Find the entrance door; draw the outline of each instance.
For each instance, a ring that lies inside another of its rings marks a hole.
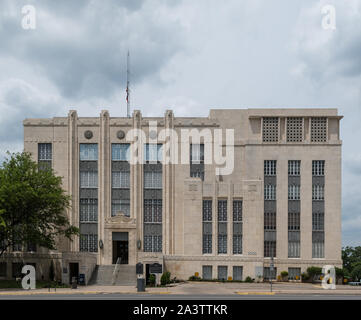
[[[76,277],[78,283],[79,277],[79,263],[69,263],[69,281],[70,285],[72,282],[72,278],[75,277]]]
[[[128,238],[128,234],[127,232],[115,233],[114,231],[113,236],[113,264],[117,264],[116,263],[119,257],[120,259],[120,263],[123,264],[128,264],[129,246]]]

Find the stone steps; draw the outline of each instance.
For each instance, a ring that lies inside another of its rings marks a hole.
[[[114,270],[116,265],[97,265],[95,269],[91,279],[90,284],[101,285],[113,285],[112,283]],[[120,264],[118,267],[118,273],[117,273],[114,285],[131,285],[136,286],[136,269],[135,265],[125,265]]]

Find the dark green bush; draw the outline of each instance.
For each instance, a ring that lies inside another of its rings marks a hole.
[[[171,276],[170,272],[166,271],[168,272],[164,272],[161,277],[161,285],[163,285],[163,286],[171,283],[171,281],[170,276]]]
[[[155,286],[156,282],[156,276],[154,274],[150,274],[149,278],[149,282],[150,286]]]
[[[191,281],[200,281],[201,279],[201,278],[194,275],[190,276],[188,280]]]
[[[245,280],[246,283],[252,283],[255,281],[249,276],[247,276]]]

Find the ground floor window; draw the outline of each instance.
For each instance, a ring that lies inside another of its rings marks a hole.
[[[212,266],[202,266],[202,278],[206,280],[211,280],[212,278]]]
[[[218,280],[227,280],[227,266],[218,266]]]
[[[22,275],[22,271],[23,263],[19,262],[21,263],[15,262],[17,263],[12,263],[12,277],[15,278],[20,278],[24,275]]]
[[[6,277],[7,275],[7,263],[5,262],[1,262],[0,265],[0,277]]]
[[[288,268],[288,279],[291,280],[299,280],[301,276],[301,268],[297,268],[291,267],[293,268]]]
[[[264,280],[276,279],[277,272],[277,268],[273,268],[272,272],[270,268],[271,267],[264,267],[263,276]]]
[[[144,252],[162,252],[162,236],[160,235],[145,235],[144,238]]]
[[[233,266],[233,280],[241,281],[243,277],[243,267],[241,266]]]

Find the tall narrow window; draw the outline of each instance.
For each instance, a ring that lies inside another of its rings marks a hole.
[[[242,254],[242,233],[243,225],[242,227],[243,222],[242,217],[242,201],[240,200],[234,200],[233,203],[233,254]]]
[[[50,143],[39,143],[38,146],[38,165],[40,170],[52,169],[52,144]]]
[[[144,147],[144,157],[146,162],[158,162],[162,161],[162,144],[145,144]]]
[[[202,250],[203,254],[211,254],[212,252],[212,200],[203,200],[203,215],[202,213],[203,221],[203,239]]]
[[[218,254],[226,254],[227,252],[227,200],[218,200]]]
[[[200,178],[204,181],[204,144],[191,144],[190,147],[190,177],[196,177]]]
[[[264,163],[264,175],[267,176],[275,176],[276,174],[276,160],[265,160]]]
[[[315,176],[324,176],[325,170],[325,161],[323,160],[316,160],[312,161],[312,175]]]

